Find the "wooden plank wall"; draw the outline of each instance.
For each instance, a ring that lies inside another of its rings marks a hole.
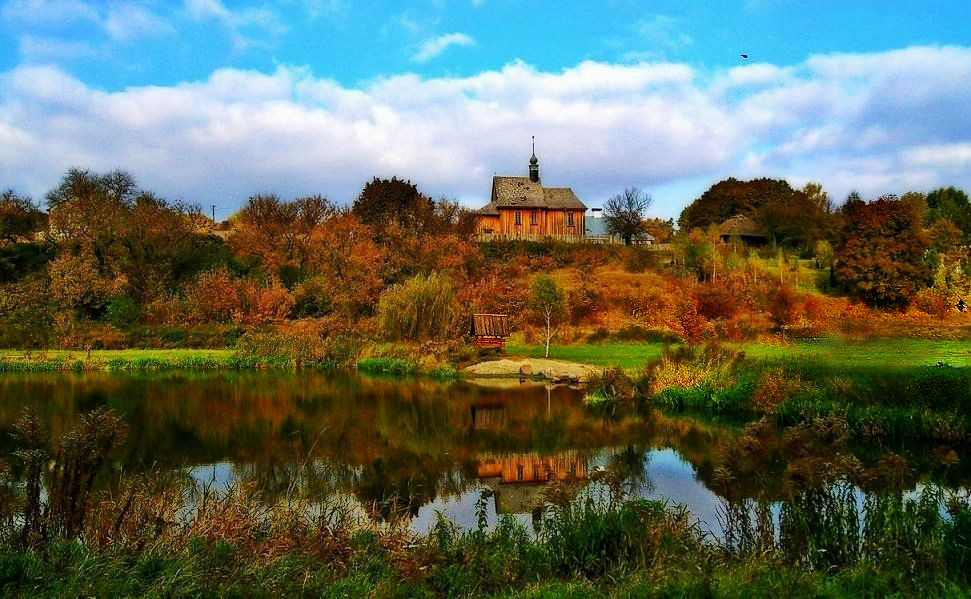
[[[521,209],[521,224],[517,225],[515,221],[516,209],[500,209],[500,217],[488,216],[479,217],[477,224],[477,233],[484,234],[491,228],[491,234],[509,236],[583,236],[585,232],[585,216],[583,211],[571,211],[575,217],[573,226],[567,225],[568,219],[566,211],[558,210],[534,209]],[[535,214],[536,220],[535,225],[530,217]]]

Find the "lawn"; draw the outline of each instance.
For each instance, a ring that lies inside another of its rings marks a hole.
[[[811,360],[834,367],[900,367],[931,366],[943,362],[955,367],[971,367],[971,341],[951,341],[893,339],[889,340],[850,341],[834,340],[780,344],[743,343],[730,345],[754,359],[768,361]],[[550,347],[550,358],[572,361],[599,366],[618,366],[627,370],[639,370],[647,363],[660,357],[664,346],[659,343],[598,343]],[[543,357],[543,346],[509,344],[506,353],[512,356]]]
[[[71,370],[145,370],[200,369],[256,367],[260,364],[250,364],[237,358],[233,350],[221,349],[128,349],[124,350],[94,350],[89,353],[81,350],[0,350],[0,372],[33,372]]]
[[[114,350],[92,350],[89,357],[84,350],[28,350],[17,350],[1,349],[0,354],[0,360],[16,361],[37,360],[77,360],[106,363],[112,360],[156,359],[173,361],[189,358],[227,358],[232,355],[234,350],[230,349],[136,349]]]
[[[647,363],[657,359],[661,356],[664,346],[660,343],[597,343],[590,344],[551,346],[548,358],[576,362],[598,366],[618,366],[626,370],[637,370],[641,368]],[[507,347],[506,353],[511,356],[521,356],[535,358],[543,358],[546,347],[539,345],[519,345],[510,343]]]

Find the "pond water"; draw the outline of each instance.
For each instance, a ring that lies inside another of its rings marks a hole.
[[[0,458],[10,462],[15,447],[8,431],[27,406],[37,411],[55,439],[72,428],[82,414],[104,405],[122,416],[130,427],[125,445],[113,455],[111,467],[101,484],[110,485],[122,475],[159,469],[186,469],[200,482],[222,486],[237,482],[255,485],[269,497],[285,492],[297,474],[313,493],[346,498],[374,519],[405,515],[416,530],[427,531],[441,512],[461,526],[475,526],[477,499],[488,490],[486,512],[490,521],[507,512],[526,522],[553,480],[584,488],[602,472],[610,472],[634,494],[685,505],[707,531],[721,534],[725,502],[754,501],[779,506],[804,489],[827,484],[840,469],[860,493],[909,493],[931,483],[951,489],[967,489],[971,474],[963,447],[905,445],[884,439],[881,444],[853,445],[831,423],[781,432],[768,423],[721,420],[702,415],[667,414],[644,407],[625,406],[609,414],[584,407],[581,389],[505,380],[439,382],[379,379],[318,372],[282,373],[255,372],[130,374],[85,372],[0,375]]]

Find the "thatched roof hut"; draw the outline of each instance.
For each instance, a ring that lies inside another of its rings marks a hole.
[[[744,215],[739,214],[732,217],[723,222],[719,227],[719,235],[722,240],[726,242],[733,238],[739,238],[743,243],[753,245],[763,244],[768,241],[768,237],[760,226],[752,219]]]

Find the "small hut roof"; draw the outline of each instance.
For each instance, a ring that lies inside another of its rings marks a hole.
[[[472,335],[479,335],[499,337],[506,337],[509,335],[508,326],[508,315],[502,314],[473,314]]]
[[[753,238],[751,237],[766,238],[765,234],[761,227],[752,219],[744,215],[739,214],[732,217],[723,222],[719,227],[719,235],[725,237],[731,237],[736,236]]]
[[[476,215],[477,214],[484,216],[500,216],[500,212],[495,203],[491,202],[476,211]]]

